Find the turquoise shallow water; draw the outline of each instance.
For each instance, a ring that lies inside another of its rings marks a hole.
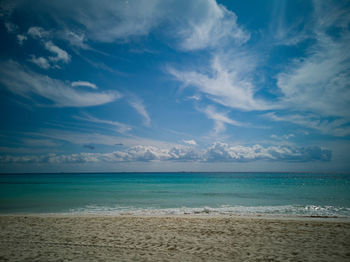
[[[197,213],[238,214],[267,214],[350,217],[350,174],[286,173],[108,173],[70,174],[0,174],[0,213],[4,214],[23,213],[93,213],[116,214],[128,213],[141,214],[174,214]]]

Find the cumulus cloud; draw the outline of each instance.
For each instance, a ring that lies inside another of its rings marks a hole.
[[[35,99],[35,96],[40,96],[50,101],[54,107],[83,107],[100,105],[114,101],[120,97],[119,93],[110,91],[98,92],[91,92],[80,90],[76,90],[60,80],[50,78],[50,77],[35,73],[20,65],[14,62],[11,61],[7,62],[2,62],[0,69],[0,83],[6,87],[9,91],[26,98]]]
[[[116,151],[109,153],[81,153],[66,155],[55,155],[55,154],[36,156],[0,156],[0,163],[28,163],[32,162],[41,163],[54,163],[58,164],[67,163],[113,162],[128,162],[141,161],[145,162],[152,161],[186,161],[209,162],[246,162],[259,160],[274,161],[288,161],[297,162],[320,161],[331,161],[331,151],[317,146],[306,147],[274,146],[264,147],[260,145],[248,146],[234,146],[224,143],[217,142],[205,149],[201,150],[197,150],[193,147],[185,146],[176,146],[169,148],[161,148],[153,146],[143,146],[141,145],[130,147],[123,151]]]
[[[75,87],[76,86],[81,86],[88,87],[94,89],[98,89],[98,87],[94,84],[87,81],[75,81],[71,83],[71,86]]]
[[[206,153],[208,161],[245,161],[260,160],[283,161],[313,161],[317,160],[324,161],[329,161],[331,158],[331,150],[323,149],[317,146],[309,147],[299,147],[301,148],[286,146],[274,146],[264,147],[260,145],[248,146],[230,146],[225,143],[215,143],[207,149]]]

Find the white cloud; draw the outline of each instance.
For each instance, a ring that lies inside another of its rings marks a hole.
[[[194,140],[183,140],[184,143],[188,145],[195,146],[197,145],[196,141]]]
[[[275,1],[273,7],[271,11],[271,15],[272,21],[270,22],[270,26],[269,30],[271,34],[275,44],[280,45],[295,45],[299,43],[308,38],[307,31],[309,23],[306,21],[305,16],[302,12],[295,14],[292,24],[289,20],[288,24],[287,21],[288,1]]]
[[[7,31],[7,32],[12,33],[16,32],[18,30],[18,26],[10,22],[5,22],[4,24]]]
[[[284,96],[282,102],[286,107],[297,108],[300,110],[310,111],[325,116],[339,116],[350,117],[350,113],[348,109],[350,102],[350,91],[348,87],[350,80],[350,74],[347,72],[350,67],[350,49],[348,45],[350,37],[344,42],[339,41],[335,42],[325,37],[308,58],[294,62],[286,72],[280,73],[277,77],[277,84]]]
[[[163,2],[158,0],[118,1],[113,1],[103,0],[98,2],[91,0],[77,2],[61,1],[61,3],[47,3],[42,7],[56,14],[53,18],[57,19],[57,23],[64,24],[60,26],[70,28],[64,22],[67,17],[79,27],[83,28],[88,38],[96,41],[107,42],[112,42],[116,40],[126,40],[131,37],[138,36],[147,35],[151,29],[158,25],[164,14],[163,10],[159,9],[159,5]],[[65,8],[69,5],[69,9]]]
[[[35,95],[38,95],[54,103],[53,106],[60,107],[83,107],[100,105],[114,101],[120,97],[119,93],[110,91],[98,92],[92,92],[74,89],[60,80],[50,78],[50,77],[35,73],[14,62],[11,61],[2,63],[0,68],[0,81],[7,89],[16,94],[24,97],[34,99]]]
[[[181,82],[184,86],[195,87],[200,92],[204,93],[212,100],[227,107],[246,111],[257,110],[265,110],[273,108],[275,106],[264,101],[255,97],[256,90],[249,78],[244,70],[249,70],[251,66],[250,58],[244,57],[239,57],[235,62],[230,65],[227,64],[221,56],[217,56],[212,60],[210,73],[201,73],[197,71],[181,71],[171,68],[167,70],[177,81]]]
[[[234,40],[238,44],[248,41],[250,37],[249,33],[244,31],[242,28],[237,25],[237,17],[233,12],[226,9],[223,5],[217,4],[217,2],[212,0],[202,1],[197,2],[195,1],[187,2],[188,10],[183,13],[185,13],[184,17],[180,15],[180,19],[182,18],[183,27],[179,28],[178,34],[182,40],[180,47],[186,50],[195,50],[213,47],[221,45],[227,40]]]
[[[98,89],[98,87],[94,84],[87,81],[75,81],[71,83],[71,86],[75,87],[77,86],[81,86],[88,87],[94,89]]]
[[[26,39],[27,41],[27,36],[25,35],[19,34],[18,33],[17,38],[19,45],[23,45],[23,43]]]
[[[146,109],[141,100],[135,97],[133,97],[130,101],[129,99],[129,104],[142,116],[144,120],[144,124],[147,126],[150,126],[151,120],[151,119]]]
[[[75,116],[74,118],[81,120],[87,121],[95,123],[99,123],[104,124],[111,125],[116,127],[118,132],[121,133],[125,133],[131,130],[132,128],[128,125],[115,121],[99,119],[90,115],[86,114],[84,115],[86,116]]]
[[[50,40],[47,38],[51,38],[55,35],[51,31],[47,31],[41,27],[30,27],[27,32],[27,35],[37,39],[43,44],[45,49],[49,51],[54,56],[49,56],[46,58],[42,57],[36,58],[32,54],[32,62],[45,69],[54,68],[60,68],[58,63],[69,63],[72,57],[64,50],[56,45]],[[28,37],[25,35],[17,35],[18,41],[23,42]]]
[[[43,12],[51,17],[57,23],[60,28],[65,28],[61,37],[67,40],[74,46],[87,49],[86,39],[103,42],[126,41],[135,37],[148,35],[152,31],[163,25],[169,28],[165,33],[171,39],[176,41],[178,47],[184,50],[195,50],[220,46],[229,41],[233,42],[238,45],[247,41],[251,36],[237,24],[237,17],[234,13],[218,3],[214,0],[194,0],[190,1],[182,0],[171,1],[151,0],[142,0],[114,1],[102,0],[97,2],[93,0],[86,0],[75,2],[64,0],[57,2],[45,1],[36,7],[36,12]],[[35,26],[28,29],[28,34],[38,38],[42,38],[53,32],[44,31],[41,27]],[[15,8],[20,8],[22,3],[18,0]],[[76,32],[67,28],[72,28],[73,23]]]
[[[317,115],[311,114],[300,115],[296,114],[278,115],[275,113],[268,113],[263,115],[271,120],[276,121],[283,121],[293,123],[299,125],[316,130],[320,131],[321,133],[336,136],[346,136],[350,135],[350,128],[347,121],[344,119],[325,119]]]
[[[295,137],[295,135],[293,134],[287,134],[282,136],[283,138],[288,140],[289,139]]]
[[[274,134],[270,135],[270,139],[271,138],[279,140],[290,140],[288,139],[292,138],[296,136],[293,134],[288,134],[280,136],[278,136]]]
[[[56,63],[58,62],[69,63],[71,59],[70,55],[65,51],[52,43],[51,41],[47,41],[44,45],[47,50],[56,55],[54,56],[50,56],[49,59],[52,62]]]
[[[38,38],[40,39],[48,37],[50,34],[50,32],[45,30],[41,27],[34,26],[36,27],[30,27],[27,32],[27,34],[34,38]]]
[[[194,96],[190,96],[185,99],[187,99],[196,101],[200,101],[201,99],[201,97],[197,95],[192,95]]]
[[[71,46],[80,48],[82,49],[91,50],[91,47],[86,44],[87,40],[86,35],[82,32],[75,32],[67,29],[62,31],[57,32],[58,37],[63,39],[69,42]]]
[[[215,134],[218,134],[226,130],[225,124],[227,124],[235,126],[244,126],[245,124],[239,122],[231,119],[224,113],[221,113],[216,110],[213,106],[207,106],[205,109],[201,110],[200,111],[204,113],[208,118],[214,120],[215,125],[215,129],[214,127]]]
[[[213,161],[234,160],[240,161],[263,160],[288,161],[315,161],[313,160],[329,161],[331,158],[331,151],[316,146],[310,147],[299,148],[287,146],[274,146],[264,147],[260,145],[248,146],[230,146],[224,143],[214,143],[207,151],[208,159]]]
[[[43,69],[49,69],[51,66],[49,62],[46,58],[42,57],[37,57],[33,55],[32,55],[30,60],[29,58],[29,61],[35,64]]]
[[[213,101],[226,107],[245,111],[264,110],[293,110],[294,117],[284,117],[284,121],[291,121],[320,131],[324,133],[342,136],[349,134],[346,124],[350,122],[350,111],[348,110],[350,102],[350,91],[349,87],[350,77],[349,71],[350,65],[350,31],[348,25],[350,21],[347,10],[327,2],[314,2],[316,12],[314,21],[310,22],[307,29],[302,29],[302,35],[299,39],[295,39],[295,31],[299,27],[297,23],[286,29],[281,21],[280,30],[277,37],[280,44],[286,44],[291,45],[299,43],[302,39],[314,39],[316,43],[309,48],[305,57],[301,59],[294,59],[286,69],[277,75],[277,86],[281,94],[275,102],[264,100],[257,96],[258,90],[255,86],[251,76],[256,74],[256,65],[259,61],[258,57],[245,53],[234,48],[235,52],[224,54],[215,52],[210,68],[201,68],[194,70],[180,70],[169,67],[168,72],[185,87],[195,88],[197,92],[204,94]],[[328,33],[334,28],[339,29],[339,34],[335,36]],[[296,120],[295,115],[303,116],[311,114],[315,116]],[[218,122],[217,130],[224,130],[223,122]],[[336,119],[324,120],[328,116]]]
[[[349,70],[350,66],[350,30],[348,26],[350,19],[347,8],[343,8],[341,3],[335,3],[331,1],[313,1],[315,13],[312,21],[309,21],[310,27],[308,37],[316,42],[307,50],[306,57],[293,60],[285,70],[277,75],[277,85],[281,92],[280,104],[286,109],[292,109],[294,113],[281,116],[273,115],[269,117],[277,121],[287,121],[321,131],[322,133],[340,136],[345,136],[350,134],[349,129],[347,125],[350,121],[350,113],[349,109],[350,99],[350,90],[349,88],[350,76]],[[338,33],[336,34],[329,33],[336,29]]]
[[[24,156],[0,156],[0,163],[16,163],[43,162],[60,164],[65,163],[107,162],[124,162],[147,161],[177,161],[184,162],[188,161],[205,162],[246,162],[259,160],[276,161],[309,162],[307,161],[329,161],[331,158],[331,151],[316,146],[299,148],[284,146],[276,146],[264,147],[260,145],[248,146],[231,146],[225,143],[216,143],[203,150],[197,150],[192,147],[184,146],[176,146],[169,148],[161,148],[153,146],[145,146],[141,145],[130,147],[123,151],[116,151],[109,153],[80,153],[68,155],[54,155],[56,154],[36,156],[32,155]]]

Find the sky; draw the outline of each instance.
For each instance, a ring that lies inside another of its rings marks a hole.
[[[70,1],[66,0],[43,1],[6,0],[0,2],[0,172],[97,172],[168,171],[341,172],[350,172],[350,1],[277,1],[154,0],[125,0],[121,1],[93,0]]]

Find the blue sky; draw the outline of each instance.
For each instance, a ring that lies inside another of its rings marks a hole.
[[[350,1],[245,1],[183,0],[95,1],[25,1],[1,1],[0,8],[0,122],[0,172],[170,171],[350,171],[350,44]]]

